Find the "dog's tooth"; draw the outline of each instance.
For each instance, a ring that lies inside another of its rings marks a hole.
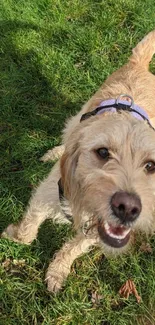
[[[111,234],[107,234],[111,236],[110,237],[117,239],[124,239],[126,237],[123,235],[114,235],[112,232]]]
[[[110,227],[107,221],[106,223],[105,221],[104,226],[105,230],[108,231]]]
[[[110,229],[110,224],[109,226],[108,222],[105,222],[104,224],[105,232],[111,237],[117,239],[124,239],[130,231],[131,229],[132,228],[125,229],[121,235],[117,235],[113,233]]]

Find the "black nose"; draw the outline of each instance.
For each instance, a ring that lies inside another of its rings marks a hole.
[[[116,217],[120,219],[122,223],[129,222],[133,222],[139,215],[141,211],[142,207],[140,198],[135,194],[124,192],[117,192],[112,196],[111,203],[111,207]]]

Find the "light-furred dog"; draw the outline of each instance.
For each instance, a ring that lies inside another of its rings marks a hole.
[[[43,157],[44,161],[55,158],[60,158],[46,179],[41,183],[32,197],[28,208],[21,222],[16,225],[9,225],[1,235],[29,245],[36,238],[39,226],[45,219],[50,218],[59,222],[73,222],[74,227],[77,232],[75,237],[63,245],[49,265],[46,276],[48,290],[55,292],[61,288],[70,271],[71,266],[75,258],[86,252],[93,246],[100,246],[104,252],[113,253],[122,252],[128,248],[132,242],[132,236],[138,232],[151,233],[155,230],[155,131],[153,127],[155,119],[155,76],[148,71],[149,63],[155,51],[155,31],[152,31],[135,47],[128,63],[110,76],[76,116],[71,118],[67,123],[63,135],[63,145],[50,151]]]

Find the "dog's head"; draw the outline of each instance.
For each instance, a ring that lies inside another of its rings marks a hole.
[[[70,200],[75,220],[75,226],[80,227],[88,217],[94,217],[98,219],[97,228],[100,240],[104,242],[108,247],[119,248],[126,246],[129,241],[131,233],[136,230],[147,232],[151,231],[155,225],[154,206],[155,208],[155,131],[148,124],[133,117],[128,113],[106,113],[99,116],[94,116],[85,121],[81,122],[74,130],[67,140],[66,149],[61,160],[61,168],[62,180],[66,197]]]

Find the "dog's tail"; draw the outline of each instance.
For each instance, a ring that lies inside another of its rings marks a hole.
[[[148,69],[149,64],[155,52],[155,30],[154,30],[151,32],[142,39],[132,51],[133,53],[129,59],[130,62],[143,66],[143,68]]]

